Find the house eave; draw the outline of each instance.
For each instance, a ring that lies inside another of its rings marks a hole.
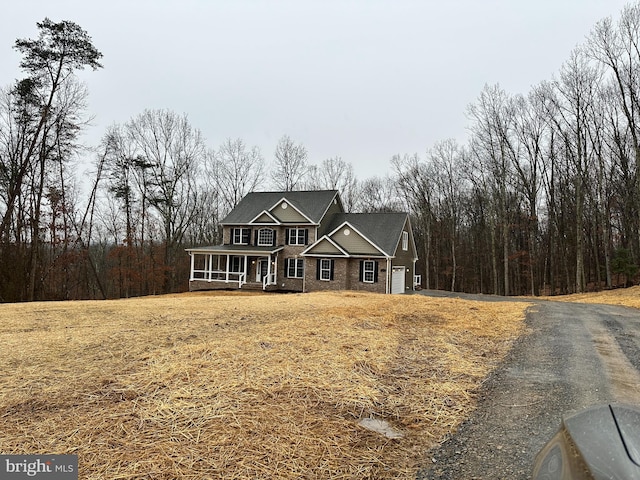
[[[274,254],[284,249],[284,246],[266,246],[262,247],[258,246],[232,245],[217,245],[219,246],[199,247],[185,249],[190,255],[195,254],[204,254],[223,255],[227,254],[232,255],[261,255]]]

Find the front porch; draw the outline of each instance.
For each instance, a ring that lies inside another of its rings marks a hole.
[[[191,258],[190,277],[190,290],[234,289],[257,289],[268,290],[275,289],[278,279],[278,254],[282,247],[255,247],[249,250],[230,245],[212,247],[201,247],[187,250]]]

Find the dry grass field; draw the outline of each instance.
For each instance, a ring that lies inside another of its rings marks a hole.
[[[78,454],[81,479],[189,479],[350,478],[357,479],[412,478],[426,451],[443,440],[474,408],[476,391],[524,329],[525,303],[486,303],[419,296],[390,296],[349,292],[277,295],[200,292],[189,294],[111,301],[0,304],[0,452],[6,454]],[[380,432],[363,427],[361,420],[370,418],[384,421],[390,430]]]
[[[640,286],[634,286],[629,288],[623,288],[599,292],[546,297],[539,297],[547,300],[573,302],[606,304],[613,305],[617,305],[635,308],[640,308]]]

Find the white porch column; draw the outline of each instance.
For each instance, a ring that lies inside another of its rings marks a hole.
[[[386,293],[389,294],[391,293],[392,267],[392,262],[390,258],[387,258],[387,262],[386,281]]]
[[[269,285],[271,281],[272,263],[272,257],[270,253],[268,259],[267,278],[266,285]],[[264,278],[263,280],[263,286],[265,283]]]
[[[194,271],[195,265],[194,254],[193,252],[189,252],[190,258],[190,281],[193,281],[194,279]]]
[[[245,284],[247,282],[248,266],[248,256],[246,255],[244,255],[244,280]],[[240,283],[240,287],[242,284],[243,283]]]
[[[229,276],[230,270],[229,272],[230,264],[230,254],[227,254],[226,271],[226,275],[225,280],[227,284],[229,281]]]
[[[278,281],[277,277],[278,265],[278,257],[279,253],[277,252],[276,251],[274,265],[275,266],[275,270],[273,273],[273,281],[276,285]]]

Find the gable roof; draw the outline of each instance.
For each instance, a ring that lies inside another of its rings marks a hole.
[[[305,256],[306,255],[313,256],[317,255],[326,256],[334,256],[347,257],[350,255],[342,247],[335,242],[328,236],[323,236],[323,237],[303,251],[301,255]]]
[[[388,256],[394,256],[402,232],[408,217],[407,213],[342,213],[334,215],[328,227],[329,232],[333,232],[346,224],[351,226]]]
[[[266,211],[271,210],[285,200],[312,223],[318,224],[334,200],[341,203],[337,190],[320,190],[315,191],[269,192],[254,192],[247,194],[225,218],[219,223],[224,224],[250,224]]]

